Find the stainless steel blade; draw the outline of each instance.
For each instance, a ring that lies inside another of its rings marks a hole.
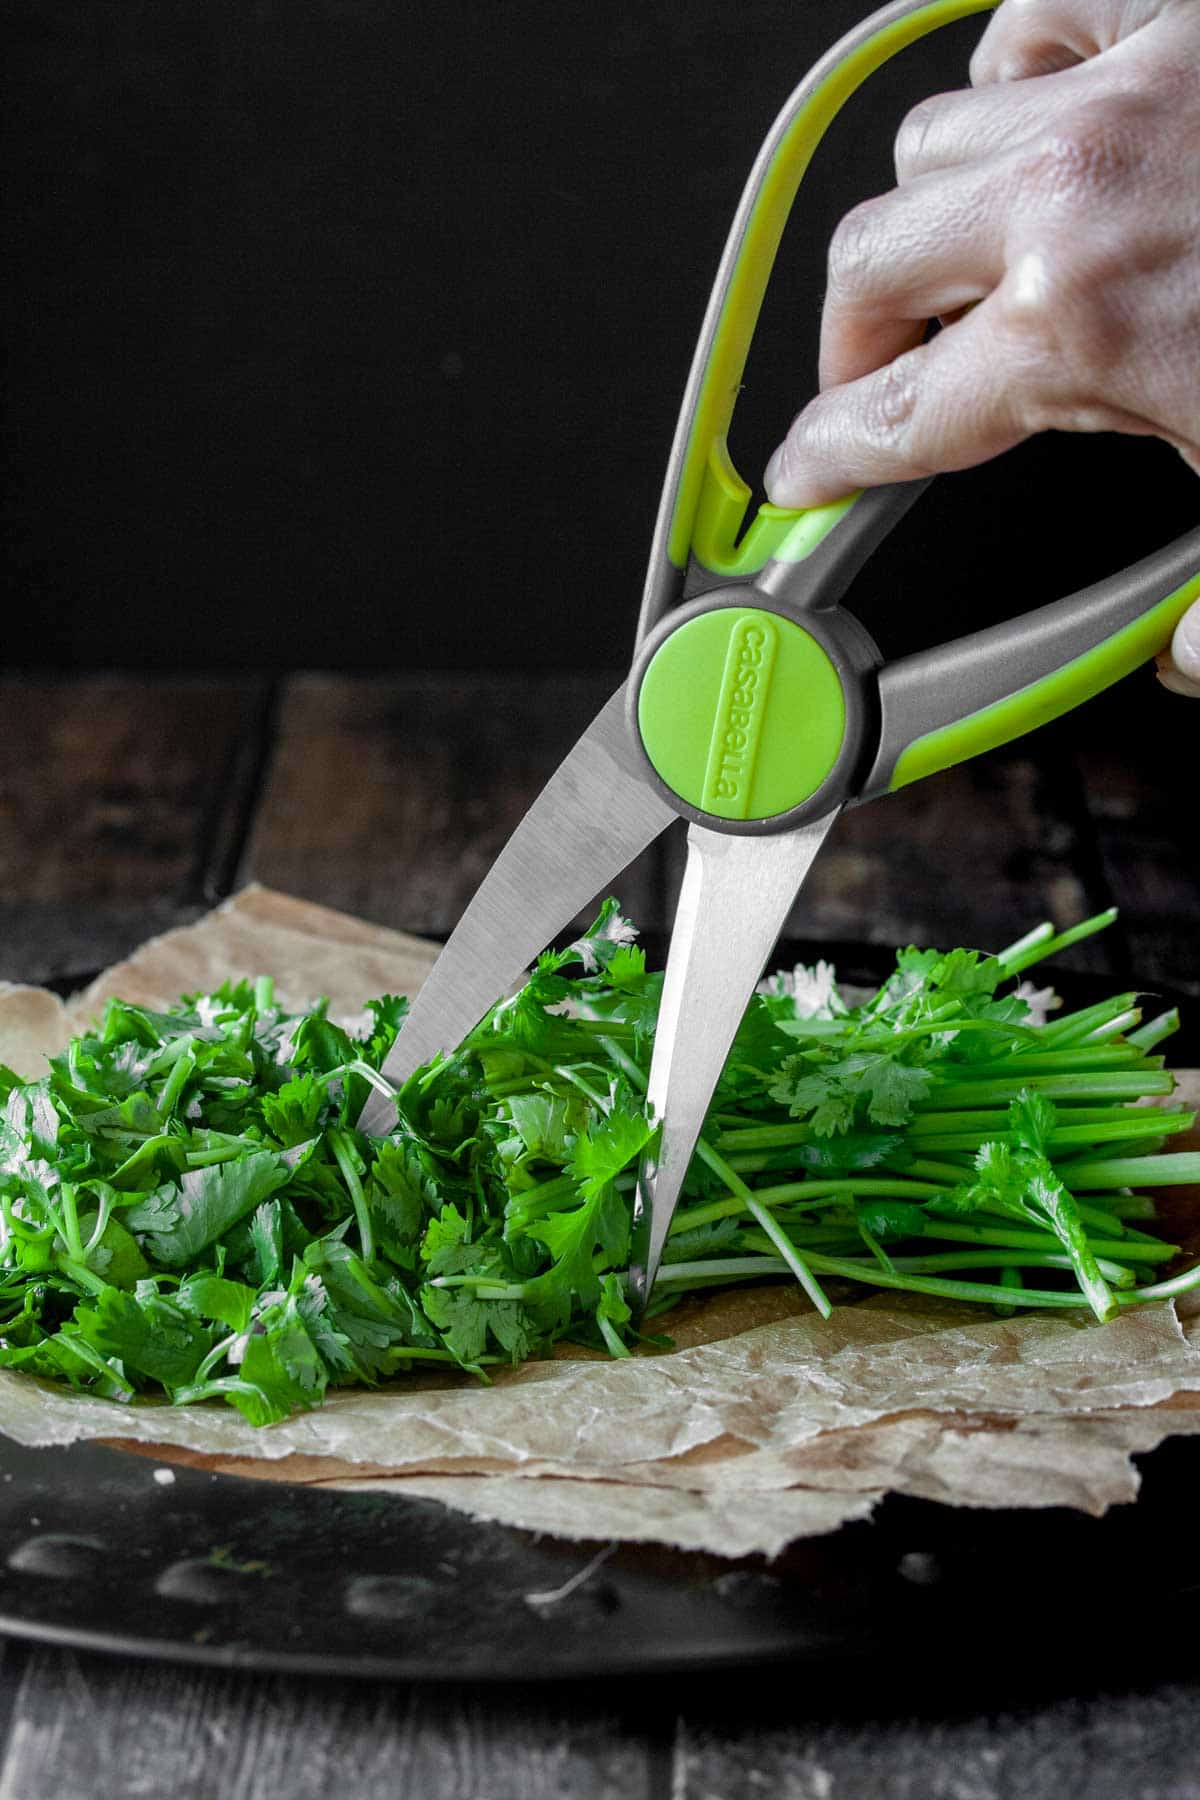
[[[646,1098],[663,1124],[656,1153],[642,1162],[635,1196],[629,1294],[635,1317],[639,1317],[651,1292],[683,1182],[703,1121],[738,1027],[796,895],[836,816],[836,811],[798,831],[767,837],[725,835],[694,825],[688,831],[688,854],[667,964]]]
[[[382,1072],[397,1087],[438,1052],[452,1051],[562,927],[605,888],[677,815],[649,784],[625,719],[625,687],[620,688],[575,745],[518,826],[465,911],[420,991]],[[361,1130],[381,1134],[392,1128],[395,1108],[381,1093],[372,1093],[358,1122]]]

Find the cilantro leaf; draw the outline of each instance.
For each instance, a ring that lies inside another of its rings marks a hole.
[[[250,1152],[243,1159],[187,1170],[177,1182],[160,1186],[124,1215],[127,1227],[137,1235],[145,1252],[162,1267],[177,1268],[185,1264],[290,1180],[292,1170],[278,1153],[265,1149]]]
[[[156,1381],[169,1389],[188,1384],[212,1343],[212,1332],[195,1318],[155,1292],[152,1284],[140,1283],[136,1295],[111,1287],[105,1288],[93,1304],[76,1307],[74,1318],[81,1338],[103,1356],[118,1358],[125,1368]]]
[[[577,1180],[585,1199],[594,1198],[639,1156],[649,1143],[654,1129],[644,1111],[638,1107],[627,1093],[619,1093],[609,1112],[578,1138],[568,1160],[568,1167]]]
[[[283,1146],[290,1148],[313,1138],[333,1110],[326,1085],[310,1072],[286,1082],[274,1092],[265,1093],[260,1101],[263,1120],[269,1133]]]

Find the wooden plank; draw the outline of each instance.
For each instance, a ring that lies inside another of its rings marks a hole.
[[[749,1724],[717,1700],[713,1713],[681,1719],[670,1789],[671,1800],[709,1800],[713,1796],[769,1795],[774,1800],[841,1800],[841,1796],[891,1800],[1043,1800],[1086,1795],[1090,1800],[1193,1800],[1197,1793],[1194,1742],[1196,1691],[1192,1684],[1164,1684],[1150,1691],[1049,1697],[1005,1711],[996,1706],[997,1672],[989,1667],[983,1650],[977,1696],[955,1715],[950,1696],[915,1703],[910,1714],[880,1687],[856,1691],[853,1681],[826,1711],[800,1701],[800,1719],[786,1688],[757,1701]],[[998,1672],[999,1692],[1004,1693],[1005,1671]],[[975,1713],[991,1696],[991,1711]]]
[[[614,676],[431,674],[364,677],[308,675],[290,677],[282,695],[275,748],[240,874],[379,922],[433,937],[446,936],[532,799],[617,684]],[[637,922],[652,927],[661,915],[659,863],[653,851],[611,884]]]
[[[664,1680],[641,1692],[613,1686],[482,1691],[267,1676],[127,1661],[39,1647],[27,1651],[0,1768],[0,1800],[126,1800],[132,1795],[179,1800],[323,1800],[334,1792],[363,1800],[648,1800],[771,1795],[786,1800],[855,1795],[931,1800],[1029,1800],[1030,1795],[1087,1794],[1097,1800],[1142,1800],[1194,1796],[1195,1684],[1176,1680],[1139,1692],[1010,1694],[1002,1674],[989,1711],[953,1686],[927,1706],[903,1679],[896,1692],[811,1681],[798,1699],[795,1681],[765,1682],[761,1673]]]
[[[823,935],[859,938],[874,942],[1000,949],[1044,917],[1067,927],[1100,905],[1080,878],[1078,827],[1035,758],[1020,750],[973,761],[842,815],[826,855],[818,863],[805,908]],[[1091,946],[1077,953],[1077,967],[1104,967],[1103,955]]]
[[[650,1800],[646,1750],[623,1726],[615,1701],[564,1702],[552,1691],[470,1695],[454,1689],[405,1689],[382,1683],[274,1677],[120,1660],[37,1647],[29,1653],[0,1772],[0,1800],[126,1800],[132,1795],[179,1800],[323,1800],[333,1793],[371,1800],[560,1800],[568,1794],[576,1800]]]
[[[1076,748],[1079,779],[1095,837],[1097,862],[1121,916],[1119,927],[1124,966],[1132,979],[1200,995],[1200,705],[1163,693],[1142,730],[1122,730],[1113,706]]]
[[[0,702],[5,723],[5,755],[0,761],[0,868],[4,870],[0,977],[44,981],[94,969],[133,948],[148,935],[190,918],[226,889],[241,840],[261,757],[268,684],[262,677],[36,676],[0,679]]]

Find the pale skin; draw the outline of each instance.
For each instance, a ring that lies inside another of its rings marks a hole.
[[[858,488],[976,465],[1043,430],[1118,432],[1164,438],[1200,475],[1200,0],[1002,0],[971,61],[971,88],[925,100],[903,122],[895,146],[896,188],[848,213],[833,237],[821,333],[820,392],[798,417],[769,463],[764,483],[770,500],[787,507],[816,505]],[[1159,679],[1174,691],[1200,698],[1200,601],[1185,615],[1159,662]],[[929,319],[944,327],[927,338]]]

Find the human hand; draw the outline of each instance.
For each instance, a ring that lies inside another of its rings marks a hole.
[[[971,61],[972,88],[925,100],[902,123],[895,149],[897,188],[850,211],[833,236],[821,336],[820,393],[797,418],[766,469],[767,497],[781,506],[813,506],[859,487],[976,465],[1042,430],[1113,431],[1164,438],[1200,471],[1200,0],[1003,0]],[[1165,685],[1200,697],[1200,602],[1185,615],[1159,668]],[[932,317],[945,326],[924,343]]]

